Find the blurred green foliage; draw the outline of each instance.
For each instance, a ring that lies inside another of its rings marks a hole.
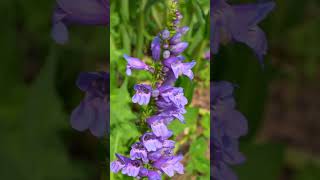
[[[55,1],[38,1],[34,0],[26,1],[17,0],[15,1],[0,1],[0,12],[3,18],[0,33],[1,44],[0,87],[0,140],[1,144],[0,153],[0,179],[9,179],[16,180],[27,179],[41,180],[46,179],[50,180],[63,179],[96,179],[100,176],[97,149],[97,140],[88,133],[80,133],[73,130],[69,124],[69,116],[71,112],[80,102],[84,94],[76,87],[75,82],[79,71],[95,71],[107,68],[106,58],[109,51],[108,33],[107,28],[99,27],[70,27],[70,42],[64,46],[57,46],[50,37],[51,23],[51,17]]]

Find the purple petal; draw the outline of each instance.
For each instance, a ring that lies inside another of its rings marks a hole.
[[[90,124],[94,121],[94,110],[92,106],[85,102],[81,102],[79,106],[74,109],[71,115],[71,127],[79,131],[83,131],[89,128]]]
[[[51,34],[52,38],[59,44],[65,44],[68,40],[69,36],[68,34],[68,30],[65,24],[61,22],[54,24],[52,29]]]
[[[172,46],[171,49],[172,54],[173,54],[177,55],[182,53],[188,46],[188,43],[186,42],[181,42],[177,44]]]

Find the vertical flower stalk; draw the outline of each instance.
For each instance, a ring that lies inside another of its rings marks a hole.
[[[116,154],[117,159],[110,164],[111,171],[115,173],[121,172],[121,173],[138,179],[146,177],[151,180],[161,180],[164,174],[172,178],[176,173],[180,174],[184,174],[184,167],[181,162],[183,155],[174,155],[175,141],[172,140],[173,132],[167,127],[171,122],[176,119],[183,123],[185,122],[184,115],[186,113],[185,106],[189,102],[184,95],[184,89],[180,87],[174,87],[175,82],[179,76],[187,76],[192,80],[194,76],[192,70],[195,65],[195,61],[186,62],[182,54],[188,46],[188,42],[182,42],[181,37],[188,31],[188,27],[179,27],[182,16],[178,8],[178,4],[177,0],[169,0],[168,27],[157,35],[153,40],[150,47],[152,52],[153,64],[149,65],[138,59],[124,54],[124,58],[127,62],[127,67],[126,74],[130,76],[133,70],[138,70],[149,71],[153,76],[152,81],[148,84],[137,84],[134,86],[135,94],[132,98],[132,102],[141,105],[147,105],[148,112],[147,117],[142,117],[143,124],[147,126],[149,130],[140,136],[139,140],[131,146],[130,155],[126,157],[120,154]]]

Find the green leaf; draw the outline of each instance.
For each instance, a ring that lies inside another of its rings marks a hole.
[[[135,119],[137,118],[134,113],[133,113],[129,104],[131,101],[127,88],[127,80],[125,80],[121,87],[113,90],[110,95],[110,125],[111,129],[110,136],[110,145],[111,143],[110,156],[111,160],[115,159],[115,153],[126,153],[131,145],[129,144],[129,140],[135,140],[138,138],[139,134],[135,124]]]
[[[210,162],[209,158],[206,157],[206,154],[208,150],[209,145],[208,144],[209,141],[202,137],[197,139],[191,143],[189,152],[188,153],[190,160],[186,168],[187,168],[187,171],[190,172],[196,171],[205,174],[210,175]]]
[[[0,157],[1,161],[0,168],[0,174],[3,179],[22,179],[29,180],[58,179],[85,179],[88,174],[88,167],[81,167],[69,158],[63,142],[60,138],[60,132],[66,127],[70,128],[69,123],[69,118],[62,109],[62,104],[56,92],[54,83],[56,72],[56,52],[52,51],[49,56],[37,79],[25,93],[26,98],[22,98],[20,102],[22,105],[16,109],[17,116],[12,117],[10,126],[6,129],[1,130],[1,142],[7,142],[0,150]]]
[[[175,120],[169,125],[169,129],[170,129],[175,133],[173,134],[178,135],[180,134],[187,128],[189,128],[189,130],[193,131],[195,130],[197,125],[197,121],[199,110],[198,108],[188,107],[186,109],[187,113],[184,115],[186,124],[182,124],[179,120]]]
[[[200,122],[202,127],[204,128],[204,132],[203,133],[206,138],[210,138],[210,114],[208,113],[206,113],[202,118]]]

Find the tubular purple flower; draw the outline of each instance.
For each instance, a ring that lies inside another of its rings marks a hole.
[[[168,86],[163,86],[159,88],[161,97],[162,97],[165,102],[170,102],[174,103],[177,107],[184,106],[188,103],[188,101],[186,97],[184,95],[183,88],[179,88]]]
[[[179,174],[183,174],[184,172],[184,168],[182,164],[180,162],[183,158],[182,154],[177,156],[175,156],[167,158],[168,157],[159,160],[157,161],[153,164],[156,168],[160,169],[170,177],[173,177],[176,171]]]
[[[155,151],[161,148],[162,148],[162,144],[158,138],[152,133],[145,133],[141,138],[141,140],[143,144],[149,153],[151,151]]]
[[[169,131],[165,123],[165,118],[160,116],[155,115],[147,119],[147,123],[149,124],[151,128],[153,133],[158,137],[165,138],[170,138],[168,137],[172,136],[172,131]]]
[[[129,77],[132,73],[131,71],[134,69],[135,70],[149,70],[149,71],[151,70],[149,66],[139,59],[137,58],[131,57],[127,55],[122,56],[124,57],[128,64],[127,63],[127,67],[126,72]]]
[[[170,40],[170,44],[173,45],[177,44],[181,42],[182,33],[176,33]]]
[[[137,177],[139,173],[141,168],[142,168],[142,162],[139,160],[131,160],[124,168],[123,166],[122,173],[122,174],[127,175],[133,177]]]
[[[185,75],[191,79],[193,79],[194,76],[192,71],[191,69],[195,66],[196,62],[194,60],[191,62],[183,63],[178,61],[174,63],[171,64],[171,67],[174,74],[177,79],[181,74]]]
[[[135,88],[136,93],[132,98],[132,102],[134,103],[138,103],[140,105],[147,105],[149,103],[151,95],[152,90],[151,86],[143,84],[137,84],[139,85],[135,85],[134,90]]]
[[[115,173],[119,172],[119,171],[125,167],[130,160],[130,159],[121,155],[117,154],[116,155],[118,159],[117,160],[112,162],[110,166],[111,171]]]
[[[130,152],[130,154],[131,160],[135,160],[140,159],[145,163],[148,163],[149,159],[148,161],[147,155],[147,151],[143,144],[139,142],[138,142],[134,144],[133,144],[131,148],[132,148]]]
[[[170,50],[172,54],[176,55],[180,54],[188,47],[188,43],[186,42],[181,42],[175,45],[172,45]]]

